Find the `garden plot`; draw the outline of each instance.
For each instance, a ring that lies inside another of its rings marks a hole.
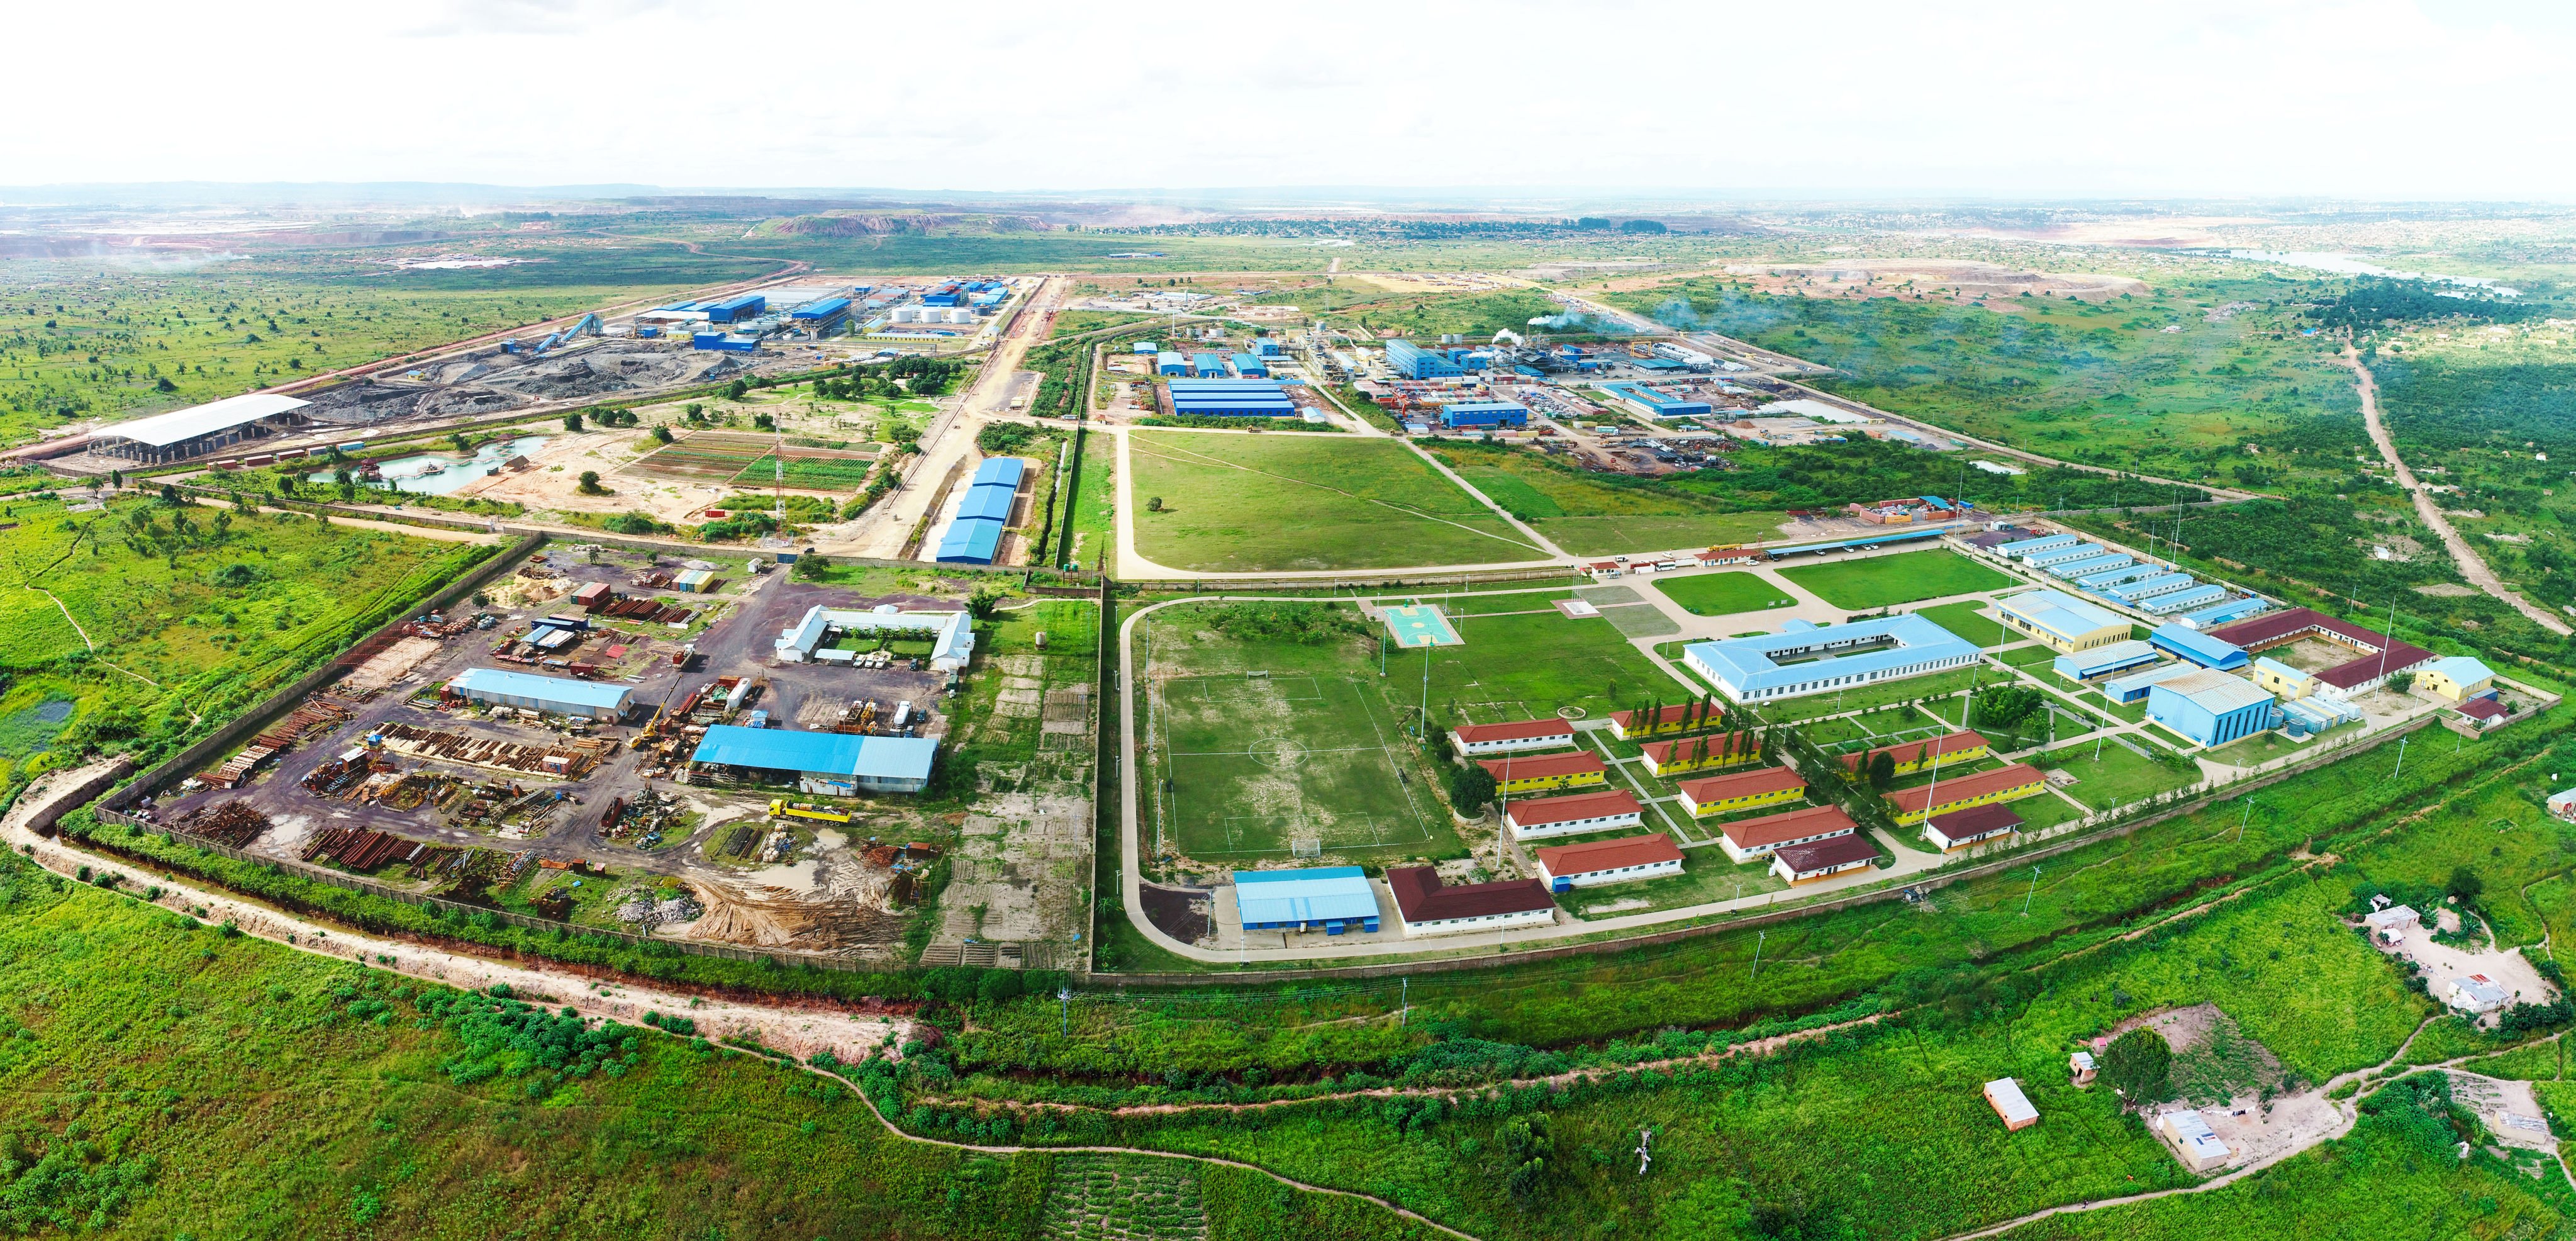
[[[1049,1241],[1196,1241],[1209,1235],[1197,1168],[1189,1161],[1126,1155],[1072,1153],[1056,1156],[1044,1208],[1045,1219],[1039,1235]]]

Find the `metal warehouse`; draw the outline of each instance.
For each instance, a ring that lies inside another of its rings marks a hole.
[[[796,626],[783,630],[773,654],[782,663],[847,661],[850,651],[817,650],[832,632],[871,634],[882,632],[928,632],[934,635],[928,665],[933,671],[948,672],[962,670],[971,660],[975,642],[970,615],[964,611],[905,611],[890,603],[863,611],[826,608],[820,604],[812,606]]]
[[[1233,416],[1292,417],[1298,412],[1279,381],[1263,378],[1217,378],[1211,379],[1177,378],[1168,385],[1174,413],[1189,416]]]
[[[632,703],[633,687],[590,682],[491,668],[475,668],[450,680],[448,690],[471,701],[577,718],[613,721],[624,715]]]
[[[771,783],[795,783],[802,791],[828,795],[874,792],[918,793],[927,787],[938,742],[930,739],[807,732],[720,725],[711,726],[692,755],[693,764],[737,769]]]
[[[2153,684],[2148,693],[2148,719],[2200,746],[2218,746],[2272,727],[2275,698],[2245,679],[2206,669]]]
[[[307,424],[307,419],[293,412],[308,407],[308,401],[279,395],[254,393],[112,425],[97,433],[94,452],[145,463],[184,460],[246,440],[257,439]]]
[[[1194,376],[1203,378],[1220,377],[1226,374],[1224,362],[1216,353],[1196,353],[1191,356],[1191,371]]]
[[[1384,346],[1387,363],[1391,369],[1409,379],[1420,380],[1464,377],[1468,372],[1448,356],[1425,350],[1407,340],[1389,340]]]
[[[1177,376],[1187,374],[1189,369],[1187,356],[1170,350],[1157,353],[1157,373],[1164,376]]]
[[[1997,614],[2008,626],[2036,638],[2062,653],[2076,653],[2129,639],[2129,622],[2109,610],[2055,590],[2041,589],[2003,599],[1995,604]]]
[[[744,294],[711,303],[700,303],[710,323],[733,323],[757,317],[764,313],[767,307],[766,296],[758,294]]]
[[[1449,428],[1487,426],[1523,427],[1527,425],[1527,408],[1517,403],[1504,401],[1455,403],[1441,407],[1442,426]]]
[[[1758,637],[1694,643],[1685,647],[1684,662],[1736,702],[1773,701],[1967,666],[1979,659],[1977,648],[1919,615],[1908,613],[1823,628],[1793,620],[1785,632]]]
[[[986,460],[976,471],[955,517],[939,544],[935,558],[940,563],[992,564],[998,553],[1001,539],[1016,502],[1016,492],[1026,472],[1026,462],[1021,458],[999,457]]]
[[[1339,935],[1353,928],[1372,933],[1380,929],[1380,910],[1374,889],[1361,866],[1343,866],[1274,871],[1233,871],[1238,916],[1243,929],[1304,931],[1321,929],[1328,935]]]
[[[1261,358],[1250,353],[1235,353],[1230,359],[1232,368],[1237,375],[1249,378],[1259,378],[1268,377],[1269,372]]]

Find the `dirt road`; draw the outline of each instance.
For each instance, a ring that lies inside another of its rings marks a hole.
[[[2348,343],[2343,352],[2344,363],[2352,370],[2370,438],[2412,500],[2420,519],[2439,536],[2466,580],[2490,596],[2507,603],[2536,624],[2562,637],[2576,632],[2561,619],[2510,590],[2453,527],[2400,456],[2380,412],[2374,376]]]

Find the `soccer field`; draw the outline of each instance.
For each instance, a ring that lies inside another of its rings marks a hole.
[[[1155,684],[1153,741],[1163,782],[1158,793],[1167,846],[1193,859],[1246,862],[1292,856],[1300,838],[1322,852],[1342,856],[1424,854],[1450,834],[1433,824],[1441,812],[1434,793],[1403,774],[1401,729],[1372,688],[1343,673],[1281,673],[1177,677]]]

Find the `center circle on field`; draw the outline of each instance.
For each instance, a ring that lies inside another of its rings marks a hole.
[[[1565,706],[1558,709],[1556,713],[1560,718],[1571,721],[1584,718],[1587,713],[1585,709],[1579,706]]]
[[[1279,770],[1293,769],[1301,764],[1308,751],[1298,742],[1286,737],[1270,737],[1257,740],[1248,747],[1248,752],[1255,761],[1266,767]]]

